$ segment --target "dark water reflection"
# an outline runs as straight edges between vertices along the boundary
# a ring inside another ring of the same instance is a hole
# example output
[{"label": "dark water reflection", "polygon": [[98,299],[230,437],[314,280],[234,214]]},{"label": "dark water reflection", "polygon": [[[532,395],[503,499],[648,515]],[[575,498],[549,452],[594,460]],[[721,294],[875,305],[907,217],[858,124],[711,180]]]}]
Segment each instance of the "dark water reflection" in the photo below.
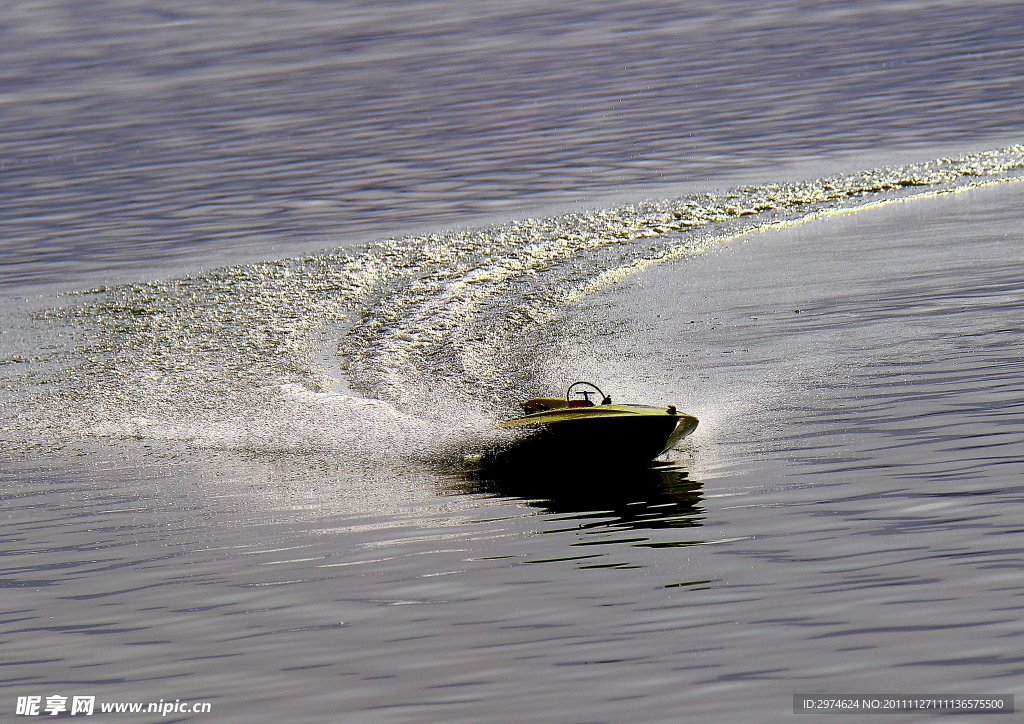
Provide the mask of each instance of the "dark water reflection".
[{"label": "dark water reflection", "polygon": [[[687,470],[675,464],[657,463],[649,467],[603,470],[584,468],[574,471],[547,471],[529,472],[490,468],[463,470],[451,486],[452,492],[518,499],[547,513],[560,516],[554,520],[574,523],[574,528],[583,531],[593,531],[691,528],[701,526],[704,516],[702,482],[690,479]],[[669,547],[701,543],[695,540],[650,542],[645,537],[623,541],[647,547]]]}]

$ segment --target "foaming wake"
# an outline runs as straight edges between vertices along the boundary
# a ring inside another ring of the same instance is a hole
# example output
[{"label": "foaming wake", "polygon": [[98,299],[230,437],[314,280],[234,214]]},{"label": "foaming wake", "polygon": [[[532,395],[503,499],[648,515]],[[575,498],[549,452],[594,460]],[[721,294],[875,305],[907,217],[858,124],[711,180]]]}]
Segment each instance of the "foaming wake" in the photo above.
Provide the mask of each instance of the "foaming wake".
[{"label": "foaming wake", "polygon": [[[57,448],[80,436],[184,441],[193,447],[315,454],[328,451],[357,459],[419,455],[480,437],[523,396],[550,392],[568,309],[597,289],[658,262],[700,252],[737,234],[921,193],[932,194],[990,183],[1024,167],[1024,145],[1003,150],[796,184],[772,184],[536,220],[530,219],[484,229],[386,240],[355,255],[340,252],[220,269],[194,277],[97,289],[63,298],[64,305],[32,316],[20,349],[0,351],[0,375],[9,394],[0,403],[0,435],[8,446],[29,450]],[[341,395],[319,358],[324,335],[336,334],[331,351],[351,393]]]},{"label": "foaming wake", "polygon": [[232,410],[222,409],[219,414],[188,414],[175,417],[162,416],[156,408],[152,413],[110,418],[83,426],[82,433],[91,436],[184,442],[192,447],[275,455],[337,455],[354,462],[431,458],[440,449],[454,449],[466,439],[485,435],[492,421],[470,406],[454,409],[450,401],[416,415],[401,411],[388,402],[332,392],[313,391],[292,382],[256,390]]}]

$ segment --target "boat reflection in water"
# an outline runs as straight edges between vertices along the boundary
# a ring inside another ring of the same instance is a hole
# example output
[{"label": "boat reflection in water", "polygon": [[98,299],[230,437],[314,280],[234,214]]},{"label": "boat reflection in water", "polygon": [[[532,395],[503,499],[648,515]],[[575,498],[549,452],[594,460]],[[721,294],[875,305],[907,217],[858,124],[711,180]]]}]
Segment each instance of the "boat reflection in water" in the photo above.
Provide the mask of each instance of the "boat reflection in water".
[{"label": "boat reflection in water", "polygon": [[[685,468],[669,463],[655,463],[644,466],[602,468],[600,461],[582,465],[574,472],[568,469],[525,471],[522,467],[502,468],[474,460],[465,463],[452,485],[456,492],[519,499],[547,513],[564,516],[558,519],[578,521],[576,527],[583,529],[619,530],[636,529],[683,529],[701,526],[704,516],[701,482],[690,479]],[[645,547],[669,547],[702,543],[697,540],[676,540],[637,542]]]}]

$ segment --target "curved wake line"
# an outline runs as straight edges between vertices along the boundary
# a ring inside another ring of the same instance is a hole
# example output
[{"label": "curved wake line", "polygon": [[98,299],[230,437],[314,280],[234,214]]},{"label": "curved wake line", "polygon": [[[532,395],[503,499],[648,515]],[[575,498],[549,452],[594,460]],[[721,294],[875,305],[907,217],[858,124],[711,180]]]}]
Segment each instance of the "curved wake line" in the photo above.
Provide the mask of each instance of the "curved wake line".
[{"label": "curved wake line", "polygon": [[[886,192],[893,194],[926,185],[943,185],[1024,168],[1024,145],[1004,150],[799,184],[778,184],[657,202],[645,202],[616,209],[521,222],[458,235],[418,237],[384,243],[391,248],[427,244],[433,256],[428,273],[376,305],[352,330],[343,348],[351,377],[360,388],[400,403],[415,403],[417,396],[408,383],[424,370],[434,370],[436,379],[453,372],[461,379],[481,386],[494,398],[510,387],[503,380],[514,379],[513,387],[529,384],[528,366],[510,350],[506,340],[539,344],[545,335],[528,333],[557,321],[561,309],[606,284],[658,262],[703,251],[711,245],[768,225],[796,221],[835,207],[850,208]],[[573,268],[573,263],[585,262],[604,269],[596,278],[586,269]]]},{"label": "curved wake line", "polygon": [[936,189],[895,198],[875,200],[849,207],[818,209],[796,218],[754,223],[725,235],[710,235],[700,242],[691,241],[668,248],[655,256],[640,259],[620,267],[603,272],[593,279],[573,289],[564,296],[564,303],[578,302],[597,291],[658,264],[707,251],[714,246],[737,240],[756,232],[766,232],[797,226],[824,218],[879,208],[891,205],[969,191],[1005,183],[1022,182],[1024,177],[1012,176],[1002,178],[972,182],[948,188]]},{"label": "curved wake line", "polygon": [[[806,222],[815,218],[1011,180],[1005,175],[1024,168],[1024,145],[1001,150],[802,183],[765,185],[540,219],[528,219],[478,230],[388,239],[354,256],[338,251],[302,258],[230,267],[183,279],[115,286],[68,296],[75,303],[36,315],[29,338],[36,347],[0,358],[0,370],[13,394],[0,408],[0,436],[21,446],[57,445],[81,435],[157,438],[164,434],[204,445],[276,450],[337,449],[391,451],[419,450],[433,440],[483,428],[522,393],[536,389],[566,309],[594,291],[658,263],[697,253],[750,232]],[[340,367],[354,393],[387,409],[371,421],[348,402],[315,396],[329,393],[335,381],[316,361],[317,336],[331,327],[341,328]]]}]

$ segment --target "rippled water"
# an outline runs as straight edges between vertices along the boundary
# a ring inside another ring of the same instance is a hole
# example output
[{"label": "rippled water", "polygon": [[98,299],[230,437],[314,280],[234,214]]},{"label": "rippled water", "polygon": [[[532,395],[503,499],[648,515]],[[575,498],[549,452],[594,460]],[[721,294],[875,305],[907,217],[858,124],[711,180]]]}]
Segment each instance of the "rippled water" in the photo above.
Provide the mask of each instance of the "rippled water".
[{"label": "rippled water", "polygon": [[[46,434],[5,467],[8,614],[5,625],[10,695],[73,687],[115,700],[185,697],[216,702],[218,718],[244,720],[273,711],[291,720],[502,721],[509,710],[525,721],[672,720],[680,716],[787,719],[793,692],[891,691],[1016,692],[1020,665],[1011,643],[1020,634],[1018,552],[1021,448],[1020,244],[1015,235],[1021,186],[1014,183],[923,197],[729,237],[701,254],[682,255],[583,297],[560,317],[564,332],[541,366],[553,380],[571,373],[600,379],[625,397],[682,402],[702,420],[700,430],[674,457],[685,467],[611,481],[592,476],[600,451],[580,451],[581,481],[599,480],[599,490],[538,476],[489,483],[427,461],[407,422],[391,428],[375,414],[409,420],[439,437],[484,434],[463,421],[446,429],[431,410],[411,415],[387,395],[354,414],[352,394],[287,387],[288,404],[246,399],[246,408],[272,419],[238,419],[234,398],[243,387],[228,375],[223,395],[186,371],[217,405],[201,405],[182,380],[145,404],[169,406],[163,416],[75,438],[78,423],[58,408]],[[96,394],[138,400],[138,381],[91,361],[81,367],[104,385],[36,398],[74,407]],[[84,302],[78,342],[111,339],[94,302]],[[141,378],[162,359],[134,344]],[[377,455],[352,442],[352,425],[372,421],[361,438]],[[43,326],[80,319],[65,312],[36,320]],[[169,306],[175,298],[160,284],[150,292]],[[193,420],[184,433],[167,410]]]},{"label": "rippled water", "polygon": [[[1019,694],[1021,469],[1024,458],[1020,185],[1018,20],[1013,4],[599,5],[553,11],[539,6],[301,3],[166,11],[113,2],[90,7],[20,4],[1,25],[3,296],[0,306],[0,477],[3,500],[0,710],[13,715],[18,696],[95,695],[99,701],[211,701],[215,721],[562,722],[790,721],[793,694]],[[652,470],[603,473],[603,450],[569,450],[578,472],[483,476],[463,458],[503,439],[493,428],[526,395],[557,392],[574,379],[595,379],[618,400],[675,405],[701,418],[699,430]]]},{"label": "rippled water", "polygon": [[99,3],[20,3],[7,9],[0,27],[0,110],[3,114],[0,226],[1,284],[51,282],[89,271],[124,278],[155,263],[205,265],[225,254],[257,260],[341,241],[461,224],[482,215],[510,216],[613,194],[671,195],[660,188],[680,184],[792,180],[803,166],[848,171],[1018,143],[1022,20],[1016,2],[932,4],[912,2],[754,3],[597,2],[557,9],[540,2],[248,2],[227,7],[201,2],[169,10],[126,0]]}]

